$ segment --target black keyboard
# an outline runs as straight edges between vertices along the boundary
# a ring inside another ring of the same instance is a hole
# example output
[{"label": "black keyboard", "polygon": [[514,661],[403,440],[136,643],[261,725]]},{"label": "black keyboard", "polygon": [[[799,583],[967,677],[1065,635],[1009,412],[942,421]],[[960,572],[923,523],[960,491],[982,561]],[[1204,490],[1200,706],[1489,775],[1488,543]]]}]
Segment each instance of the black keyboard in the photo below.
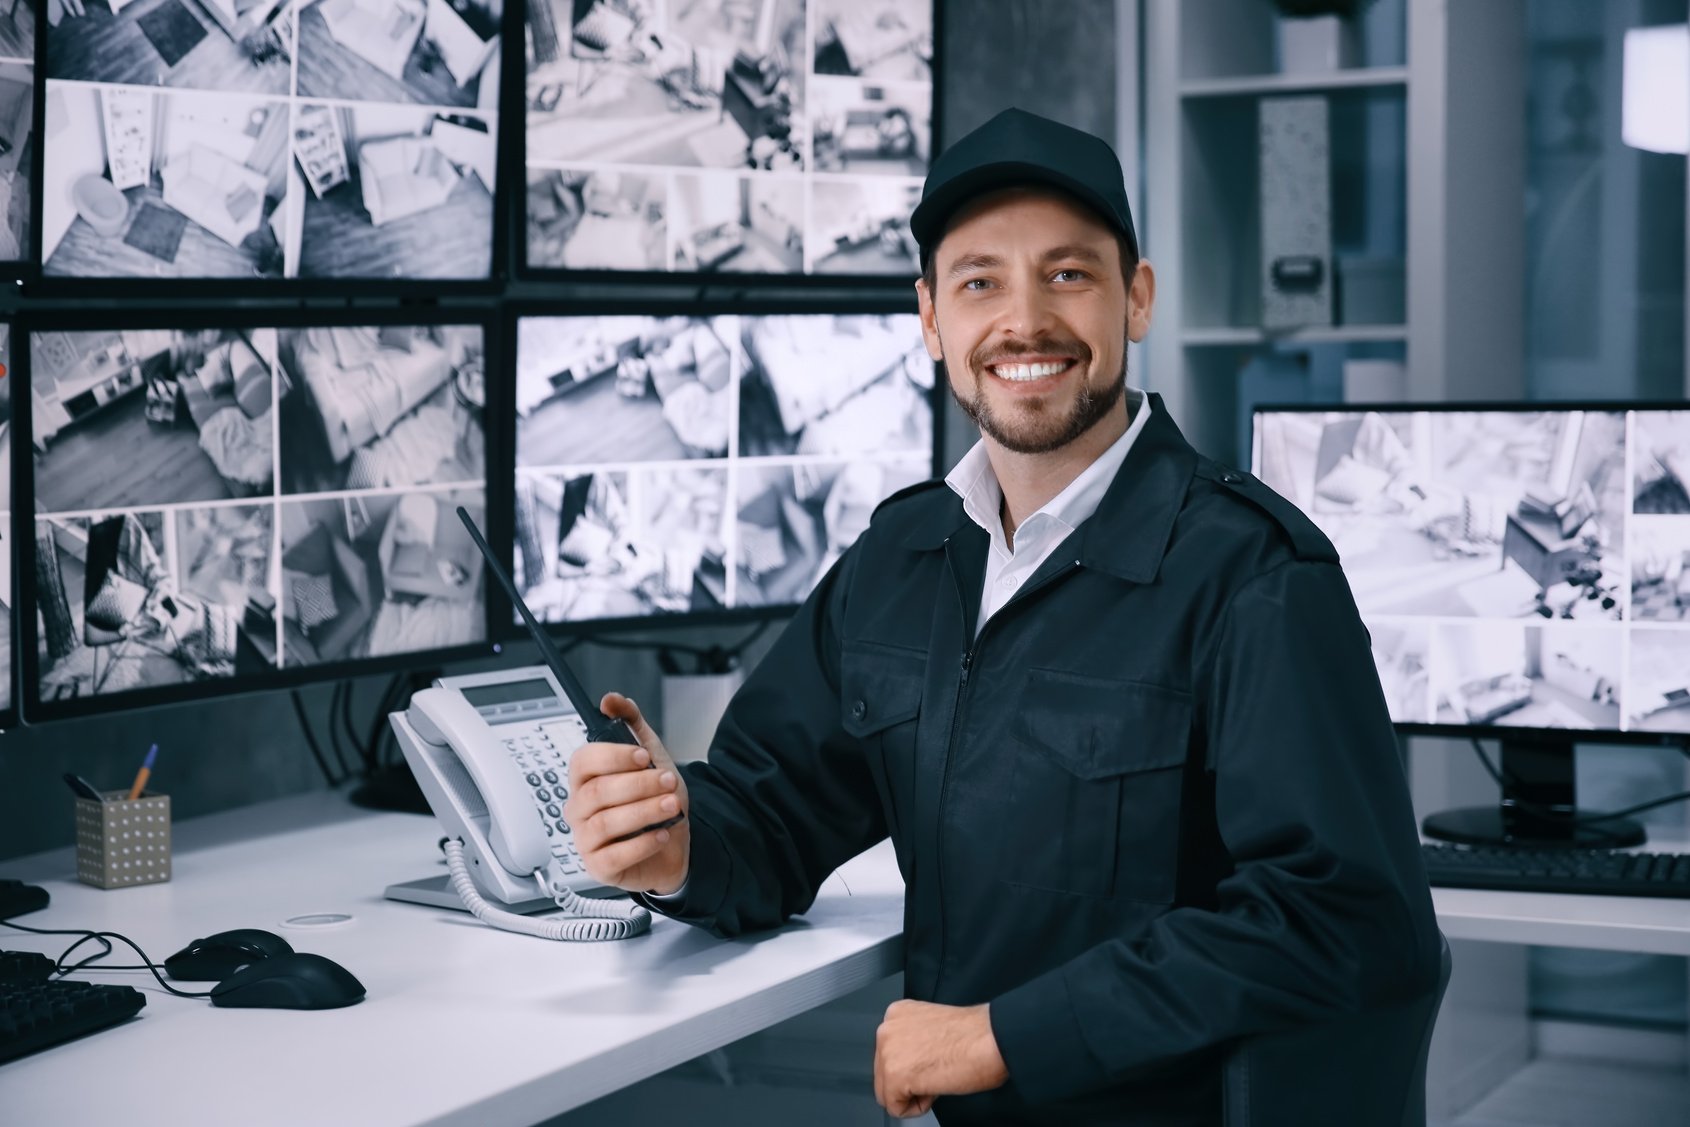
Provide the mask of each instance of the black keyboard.
[{"label": "black keyboard", "polygon": [[145,1005],[145,995],[132,987],[48,979],[54,963],[44,956],[28,953],[0,952],[0,1064],[58,1043],[88,1034],[129,1019]]},{"label": "black keyboard", "polygon": [[1631,852],[1596,849],[1568,849],[1477,847],[1422,843],[1422,855],[1431,886],[1519,891],[1680,898],[1690,898],[1690,854]]}]

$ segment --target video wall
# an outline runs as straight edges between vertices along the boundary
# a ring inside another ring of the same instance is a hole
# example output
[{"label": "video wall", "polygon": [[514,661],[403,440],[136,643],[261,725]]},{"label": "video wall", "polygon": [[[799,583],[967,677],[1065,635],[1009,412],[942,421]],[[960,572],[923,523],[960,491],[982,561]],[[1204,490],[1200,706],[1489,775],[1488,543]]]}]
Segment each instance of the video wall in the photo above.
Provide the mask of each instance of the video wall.
[{"label": "video wall", "polygon": [[1507,410],[1262,411],[1256,415],[1255,467],[1263,482],[1300,506],[1331,538],[1372,637],[1373,653],[1394,721],[1414,725],[1690,733],[1690,410],[1521,409]]},{"label": "video wall", "polygon": [[456,649],[487,639],[482,558],[454,513],[460,504],[484,524],[487,507],[485,405],[486,327],[481,323],[273,325],[242,323],[210,328],[43,329],[29,337],[35,591],[28,693],[45,705],[201,683],[249,681],[285,671]]},{"label": "video wall", "polygon": [[64,278],[476,280],[494,275],[498,115],[503,0],[52,0],[47,11],[40,263],[44,277]]},{"label": "video wall", "polygon": [[908,222],[933,152],[933,5],[919,0],[700,0],[685,5],[649,0],[533,0],[525,6],[525,189],[522,250],[530,270],[913,276],[920,269]]},{"label": "video wall", "polygon": [[[528,0],[28,0],[0,10],[0,263],[16,281],[14,318],[0,329],[0,432],[8,441],[0,520],[0,725],[282,686],[493,652],[514,621],[455,515],[463,504],[512,568],[541,617],[564,628],[722,611],[775,612],[796,606],[862,530],[879,499],[934,472],[936,390],[907,287],[919,269],[908,222],[934,149],[935,17],[932,0]],[[831,301],[676,304],[651,286],[714,276],[775,282],[833,275]],[[593,278],[617,314],[587,315],[569,302],[518,312],[504,288],[514,271],[537,283]]]},{"label": "video wall", "polygon": [[867,525],[875,505],[896,490],[931,477],[934,467],[935,374],[914,313],[523,317],[516,331],[514,579],[539,620],[575,623],[799,604]]}]

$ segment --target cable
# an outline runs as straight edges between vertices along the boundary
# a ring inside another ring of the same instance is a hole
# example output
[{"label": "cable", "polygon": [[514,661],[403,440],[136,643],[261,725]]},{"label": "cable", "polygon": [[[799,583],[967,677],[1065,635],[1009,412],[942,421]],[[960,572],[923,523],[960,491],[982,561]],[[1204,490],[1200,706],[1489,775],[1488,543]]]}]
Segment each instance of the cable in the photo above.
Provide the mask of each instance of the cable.
[{"label": "cable", "polygon": [[318,764],[329,787],[333,788],[339,786],[343,780],[336,779],[322,751],[311,725],[299,691],[295,688],[290,694],[297,719],[310,751]]},{"label": "cable", "polygon": [[[97,932],[84,929],[40,929],[18,924],[8,920],[0,920],[0,925],[20,931],[37,935],[73,935],[81,937],[78,944],[74,944],[66,953],[82,942],[90,940],[105,941],[115,938],[130,947],[140,958],[146,969],[150,971],[161,987],[171,994],[188,998],[209,998],[212,991],[194,992],[180,990],[168,983],[160,973],[158,968],[135,942],[116,932]],[[128,969],[124,968],[101,968],[106,969]]]},{"label": "cable", "polygon": [[652,920],[650,912],[640,905],[587,900],[565,885],[554,883],[548,889],[543,870],[536,870],[535,877],[543,894],[548,895],[572,918],[532,919],[490,906],[475,888],[469,873],[461,839],[451,837],[442,843],[450,873],[451,884],[464,904],[477,918],[491,926],[516,933],[557,940],[580,941],[605,941],[629,938],[649,931]]},{"label": "cable", "polygon": [[[1574,826],[1587,825],[1623,818],[1653,809],[1681,802],[1690,801],[1690,791],[1684,791],[1619,810],[1600,814],[1568,817],[1563,812],[1518,798],[1510,799],[1515,805],[1537,816]],[[1471,740],[1473,749],[1483,765],[1501,787],[1520,786],[1518,779],[1507,780],[1491,761],[1476,737]]]}]

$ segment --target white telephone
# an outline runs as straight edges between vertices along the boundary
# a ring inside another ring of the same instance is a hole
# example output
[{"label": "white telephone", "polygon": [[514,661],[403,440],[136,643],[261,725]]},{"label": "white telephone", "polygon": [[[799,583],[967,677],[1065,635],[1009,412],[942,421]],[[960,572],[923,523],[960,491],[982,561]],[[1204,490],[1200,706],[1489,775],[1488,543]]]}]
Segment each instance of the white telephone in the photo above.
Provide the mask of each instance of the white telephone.
[{"label": "white telephone", "polygon": [[[587,738],[586,727],[547,668],[529,668],[446,678],[413,695],[409,708],[390,717],[401,748],[427,800],[449,836],[445,846],[455,896],[483,921],[508,930],[559,939],[612,939],[638,934],[650,928],[650,913],[634,904],[582,898],[578,893],[597,884],[586,873],[561,810],[568,796],[568,758]],[[531,919],[492,907],[486,898],[517,906],[548,898],[569,915],[565,918]]]}]

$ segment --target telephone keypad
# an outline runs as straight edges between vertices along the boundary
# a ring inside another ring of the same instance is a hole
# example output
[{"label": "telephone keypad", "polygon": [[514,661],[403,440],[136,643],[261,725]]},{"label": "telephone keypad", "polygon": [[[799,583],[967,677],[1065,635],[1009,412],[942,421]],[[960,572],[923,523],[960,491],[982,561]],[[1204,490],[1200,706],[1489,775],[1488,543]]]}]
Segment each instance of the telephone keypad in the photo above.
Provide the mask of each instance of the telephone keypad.
[{"label": "telephone keypad", "polygon": [[569,797],[564,777],[567,771],[567,756],[560,751],[551,729],[557,729],[556,736],[572,748],[585,741],[585,729],[577,720],[550,722],[503,736],[504,745],[534,794],[537,812],[548,836],[552,855],[565,875],[576,876],[584,871],[569,826],[562,816],[561,805]]}]

